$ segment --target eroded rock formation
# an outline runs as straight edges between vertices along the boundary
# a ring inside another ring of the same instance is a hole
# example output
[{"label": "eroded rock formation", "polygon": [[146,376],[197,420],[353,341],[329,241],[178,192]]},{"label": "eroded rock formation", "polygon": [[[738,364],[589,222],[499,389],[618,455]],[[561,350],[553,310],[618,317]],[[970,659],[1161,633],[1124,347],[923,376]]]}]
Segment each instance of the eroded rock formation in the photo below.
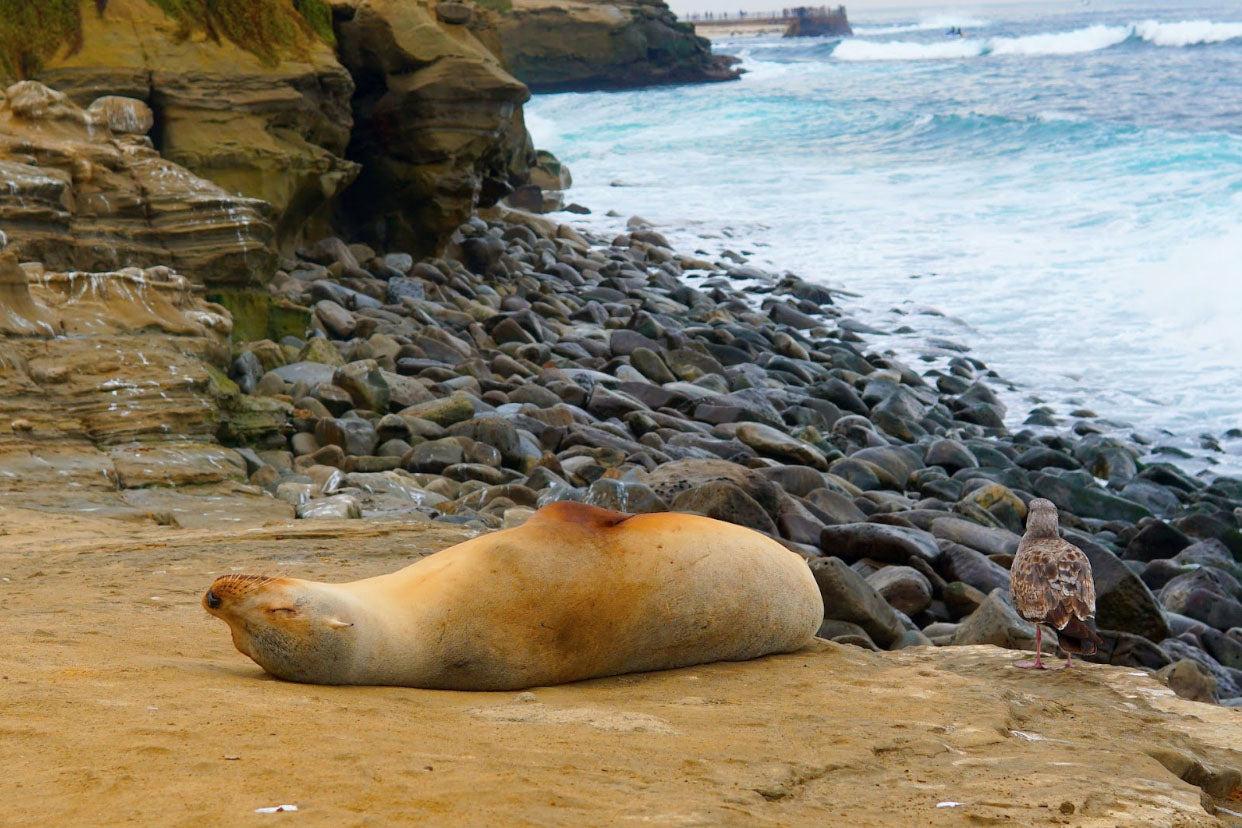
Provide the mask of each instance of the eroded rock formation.
[{"label": "eroded rock formation", "polygon": [[345,197],[345,220],[370,241],[418,253],[432,253],[480,200],[490,203],[523,179],[534,155],[521,120],[520,105],[530,96],[526,87],[507,73],[482,39],[491,37],[488,21],[463,4],[393,0],[357,0],[344,12],[337,28],[341,60],[352,73],[358,88],[354,101],[355,130],[348,154],[363,165],[362,175]]},{"label": "eroded rock formation", "polygon": [[164,156],[232,192],[267,201],[274,207],[279,238],[294,244],[307,228],[324,230],[324,205],[354,180],[356,166],[343,158],[351,127],[350,100],[354,85],[321,35],[300,29],[301,20],[288,4],[254,0],[252,14],[257,18],[270,5],[270,15],[285,15],[280,31],[287,42],[273,42],[274,34],[244,46],[232,41],[221,21],[173,18],[152,0],[83,1],[77,37],[46,59],[33,76],[85,106],[102,95],[118,95],[146,101],[154,113],[153,142]]},{"label": "eroded rock formation", "polygon": [[224,309],[196,298],[189,280],[165,267],[95,273],[46,271],[39,263],[18,264],[12,252],[0,252],[0,371],[0,468],[6,493],[37,490],[45,505],[64,498],[89,498],[92,494],[159,485],[202,484],[244,479],[245,466],[237,453],[220,445],[214,437],[220,425],[220,373],[211,367],[227,359],[231,320]]},{"label": "eroded rock formation", "polygon": [[139,99],[151,107],[150,137],[163,156],[224,188],[271,204],[276,246],[285,251],[325,234],[332,223],[376,241],[422,254],[435,251],[480,199],[485,206],[525,182],[533,154],[519,111],[529,92],[500,66],[494,15],[473,5],[418,0],[339,0],[331,9],[321,1],[254,0],[243,10],[212,0],[175,4],[159,0],[82,0],[78,15],[67,13],[52,31],[42,18],[9,21],[45,47],[9,55],[0,26],[0,76],[37,78],[84,106],[105,95]]},{"label": "eroded rock formation", "polygon": [[104,271],[129,266],[169,265],[205,285],[250,286],[267,281],[274,266],[271,250],[272,228],[265,202],[233,194],[161,157],[144,133],[152,123],[151,111],[140,100],[103,97],[84,110],[61,93],[29,80],[10,86],[0,97],[0,206],[0,222],[16,255],[23,259],[40,261],[55,269]]},{"label": "eroded rock formation", "polygon": [[513,0],[512,9],[498,17],[504,58],[507,68],[534,91],[552,91],[634,87],[661,84],[730,80],[739,77],[732,58],[712,54],[710,41],[695,34],[693,25],[678,20],[661,0],[598,2],[587,0]]}]

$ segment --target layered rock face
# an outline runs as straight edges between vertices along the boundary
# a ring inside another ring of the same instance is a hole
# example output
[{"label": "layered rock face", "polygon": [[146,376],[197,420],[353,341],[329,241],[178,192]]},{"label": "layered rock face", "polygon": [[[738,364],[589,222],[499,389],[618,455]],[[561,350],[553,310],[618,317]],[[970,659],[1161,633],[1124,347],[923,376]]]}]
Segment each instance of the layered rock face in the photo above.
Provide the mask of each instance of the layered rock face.
[{"label": "layered rock face", "polygon": [[[236,193],[272,204],[276,247],[289,252],[306,238],[320,238],[333,223],[371,239],[425,254],[437,250],[479,200],[488,205],[525,181],[534,156],[519,111],[528,91],[499,65],[499,39],[488,13],[463,4],[372,0],[341,0],[331,10],[323,3],[258,0],[238,8],[236,3],[170,4],[164,0],[83,0],[73,26],[64,23],[63,43],[27,68],[29,74],[84,106],[106,94],[145,101],[152,111],[151,140],[164,157]],[[0,74],[15,74],[14,60],[0,60]],[[50,38],[27,20],[31,38]],[[341,200],[362,169],[365,177]]]},{"label": "layered rock face", "polygon": [[0,191],[0,222],[16,255],[26,260],[38,260],[53,268],[69,270],[112,270],[126,266],[170,265],[204,285],[246,286],[264,282],[273,270],[269,208],[261,201],[233,194],[160,157],[145,134],[152,124],[151,110],[139,100],[111,97],[99,98],[85,111],[60,93],[28,80],[10,86],[0,97],[0,176],[6,184]]},{"label": "layered rock face", "polygon": [[594,2],[590,0],[514,0],[512,9],[498,18],[506,68],[535,91],[555,91],[634,87],[661,84],[729,80],[738,77],[731,58],[713,55],[709,40],[697,36],[691,24],[680,22],[663,2],[648,0],[641,2]]},{"label": "layered rock face", "polygon": [[146,486],[216,483],[244,477],[245,465],[235,451],[219,446],[214,437],[220,423],[217,383],[210,364],[224,360],[231,326],[227,311],[196,298],[189,280],[165,267],[94,273],[49,271],[34,263],[19,265],[11,251],[0,252],[0,335],[0,487],[7,493],[36,490],[44,504]]},{"label": "layered rock face", "polygon": [[355,129],[348,155],[364,165],[359,181],[346,193],[344,220],[369,241],[422,254],[433,252],[481,199],[487,205],[522,181],[534,155],[521,120],[520,106],[529,96],[527,88],[506,72],[481,38],[493,37],[487,19],[463,4],[416,2],[406,0],[359,0],[343,10],[337,28],[341,60],[352,73],[358,88],[354,100]]},{"label": "layered rock face", "polygon": [[[151,0],[114,0],[82,3],[80,37],[74,48],[66,46],[46,61],[33,76],[85,105],[105,94],[141,99],[153,109],[155,126],[152,136],[156,147],[167,158],[233,192],[264,200],[274,207],[280,241],[295,243],[306,228],[323,230],[324,205],[354,180],[356,166],[343,158],[351,123],[349,102],[354,87],[349,75],[336,60],[331,46],[318,37],[295,28],[292,7],[286,8],[289,44],[248,50],[222,36],[211,37],[170,16]],[[271,0],[255,0],[254,7],[271,5]]]}]

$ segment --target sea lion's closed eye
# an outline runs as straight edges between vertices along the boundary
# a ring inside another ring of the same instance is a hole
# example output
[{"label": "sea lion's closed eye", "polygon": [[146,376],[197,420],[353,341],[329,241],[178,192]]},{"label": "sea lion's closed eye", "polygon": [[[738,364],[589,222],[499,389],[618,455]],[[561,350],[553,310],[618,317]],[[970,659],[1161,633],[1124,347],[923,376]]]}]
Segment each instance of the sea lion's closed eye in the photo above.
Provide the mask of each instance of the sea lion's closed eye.
[{"label": "sea lion's closed eye", "polygon": [[297,615],[297,610],[293,607],[268,607],[265,611],[272,614],[287,615]]}]

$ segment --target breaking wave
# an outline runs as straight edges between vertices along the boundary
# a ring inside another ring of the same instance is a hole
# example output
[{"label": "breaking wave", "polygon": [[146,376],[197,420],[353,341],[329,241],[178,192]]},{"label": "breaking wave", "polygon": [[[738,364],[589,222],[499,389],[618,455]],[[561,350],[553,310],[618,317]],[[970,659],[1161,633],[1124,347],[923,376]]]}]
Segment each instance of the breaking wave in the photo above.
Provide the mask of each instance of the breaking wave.
[{"label": "breaking wave", "polygon": [[1068,55],[1099,51],[1130,42],[1141,42],[1160,47],[1191,47],[1222,43],[1242,38],[1242,22],[1217,22],[1206,20],[1167,22],[1149,20],[1122,26],[1096,25],[1069,31],[1044,33],[1019,37],[968,38],[932,42],[845,40],[838,44],[831,55],[838,60],[852,61],[961,59],[994,55]]},{"label": "breaking wave", "polygon": [[991,25],[990,21],[983,19],[965,16],[945,15],[935,15],[915,23],[871,26],[862,25],[853,27],[854,35],[859,36],[874,36],[917,31],[938,30],[947,30],[951,28],[972,29],[982,28]]}]

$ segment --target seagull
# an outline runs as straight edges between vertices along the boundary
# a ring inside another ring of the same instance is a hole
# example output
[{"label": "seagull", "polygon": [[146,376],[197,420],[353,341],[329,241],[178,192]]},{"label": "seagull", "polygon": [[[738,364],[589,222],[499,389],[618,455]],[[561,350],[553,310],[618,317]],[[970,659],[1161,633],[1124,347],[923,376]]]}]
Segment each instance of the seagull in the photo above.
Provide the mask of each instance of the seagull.
[{"label": "seagull", "polygon": [[1011,568],[1011,590],[1017,611],[1025,619],[1036,625],[1036,654],[1034,660],[1018,662],[1017,667],[1039,669],[1056,669],[1041,660],[1042,624],[1047,624],[1058,631],[1060,647],[1066,654],[1065,668],[1072,667],[1072,653],[1093,654],[1102,642],[1093,625],[1096,603],[1095,589],[1090,562],[1083,551],[1059,536],[1059,520],[1056,506],[1048,499],[1036,498],[1028,504],[1027,530],[1020,543]]}]

